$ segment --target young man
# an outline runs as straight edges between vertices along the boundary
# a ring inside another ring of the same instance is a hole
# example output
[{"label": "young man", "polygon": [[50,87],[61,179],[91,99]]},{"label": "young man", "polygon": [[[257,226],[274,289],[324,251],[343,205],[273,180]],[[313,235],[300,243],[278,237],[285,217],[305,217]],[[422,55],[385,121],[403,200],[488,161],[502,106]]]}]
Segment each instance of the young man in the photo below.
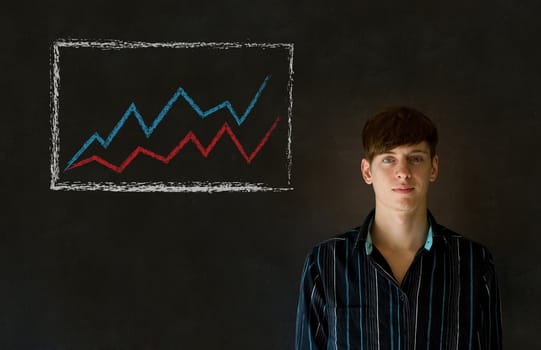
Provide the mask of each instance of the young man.
[{"label": "young man", "polygon": [[501,349],[501,324],[499,292],[492,257],[486,248],[438,224],[427,208],[428,185],[438,177],[437,128],[425,115],[411,108],[402,107],[386,110],[367,121],[362,134],[365,157],[360,164],[363,180],[374,188],[375,209],[370,212],[362,226],[317,245],[308,254],[302,275],[296,327],[296,349],[303,349]]}]

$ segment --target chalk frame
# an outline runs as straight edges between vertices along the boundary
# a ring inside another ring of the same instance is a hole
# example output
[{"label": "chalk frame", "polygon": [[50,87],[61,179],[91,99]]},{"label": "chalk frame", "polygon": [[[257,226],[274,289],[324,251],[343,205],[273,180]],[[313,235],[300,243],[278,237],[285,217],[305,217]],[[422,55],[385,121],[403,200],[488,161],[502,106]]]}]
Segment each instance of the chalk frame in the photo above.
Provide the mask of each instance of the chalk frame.
[{"label": "chalk frame", "polygon": [[[291,148],[292,133],[293,87],[293,65],[294,43],[257,43],[223,42],[154,42],[107,40],[56,39],[51,46],[50,69],[50,118],[51,140],[50,172],[51,176],[50,189],[54,191],[99,191],[122,192],[205,192],[209,193],[222,192],[277,192],[290,191],[294,189],[291,184],[292,157]],[[60,48],[95,48],[105,50],[113,50],[147,48],[204,48],[204,47],[224,50],[238,48],[284,49],[288,50],[288,82],[287,86],[288,104],[288,125],[286,154],[287,170],[287,187],[273,187],[264,183],[240,182],[206,182],[202,181],[190,182],[94,182],[68,181],[60,181],[60,167],[59,163],[60,147],[59,102],[60,72]]]}]

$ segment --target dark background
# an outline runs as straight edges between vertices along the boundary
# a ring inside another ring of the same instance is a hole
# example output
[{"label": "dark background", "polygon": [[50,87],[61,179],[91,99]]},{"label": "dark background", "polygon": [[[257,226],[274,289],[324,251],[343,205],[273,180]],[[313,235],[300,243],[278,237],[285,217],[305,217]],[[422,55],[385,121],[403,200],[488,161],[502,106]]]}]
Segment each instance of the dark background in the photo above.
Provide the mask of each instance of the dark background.
[{"label": "dark background", "polygon": [[[0,237],[0,349],[292,349],[298,285],[305,254],[313,244],[359,224],[373,204],[372,189],[362,183],[358,169],[361,152],[360,130],[368,117],[389,105],[410,104],[432,117],[440,129],[440,178],[433,187],[429,204],[438,221],[488,246],[495,257],[502,293],[505,349],[539,349],[541,274],[539,231],[539,137],[541,129],[541,36],[540,5],[535,1],[468,1],[440,2],[359,1],[350,3],[311,1],[254,2],[240,1],[215,2],[151,1],[147,2],[73,1],[12,2],[4,4],[0,16],[2,37],[2,134],[0,150],[3,209]],[[73,192],[50,191],[49,48],[56,38],[68,38],[155,41],[194,41],[294,42],[293,191],[280,193],[220,193],[216,194]]]}]

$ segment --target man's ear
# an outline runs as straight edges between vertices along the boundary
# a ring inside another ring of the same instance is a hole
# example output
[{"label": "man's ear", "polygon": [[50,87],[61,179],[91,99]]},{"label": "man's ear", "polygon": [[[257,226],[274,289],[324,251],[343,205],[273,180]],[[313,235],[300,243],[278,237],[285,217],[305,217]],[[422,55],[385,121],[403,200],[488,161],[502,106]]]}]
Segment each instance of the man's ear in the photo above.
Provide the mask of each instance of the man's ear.
[{"label": "man's ear", "polygon": [[432,160],[432,164],[430,177],[429,178],[430,182],[434,182],[437,178],[439,169],[439,159],[438,155],[435,155]]},{"label": "man's ear", "polygon": [[371,173],[370,164],[368,160],[364,158],[363,158],[361,162],[361,173],[364,180],[368,185],[372,184],[372,177]]}]

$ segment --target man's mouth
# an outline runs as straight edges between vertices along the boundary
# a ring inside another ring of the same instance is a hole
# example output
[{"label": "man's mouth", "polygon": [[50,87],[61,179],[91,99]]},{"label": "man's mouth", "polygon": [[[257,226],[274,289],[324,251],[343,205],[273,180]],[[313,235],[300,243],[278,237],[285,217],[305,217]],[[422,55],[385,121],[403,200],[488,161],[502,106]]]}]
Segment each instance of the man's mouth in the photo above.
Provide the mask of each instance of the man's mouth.
[{"label": "man's mouth", "polygon": [[411,193],[414,189],[413,187],[401,187],[397,188],[393,188],[392,191],[396,193],[405,194]]}]

